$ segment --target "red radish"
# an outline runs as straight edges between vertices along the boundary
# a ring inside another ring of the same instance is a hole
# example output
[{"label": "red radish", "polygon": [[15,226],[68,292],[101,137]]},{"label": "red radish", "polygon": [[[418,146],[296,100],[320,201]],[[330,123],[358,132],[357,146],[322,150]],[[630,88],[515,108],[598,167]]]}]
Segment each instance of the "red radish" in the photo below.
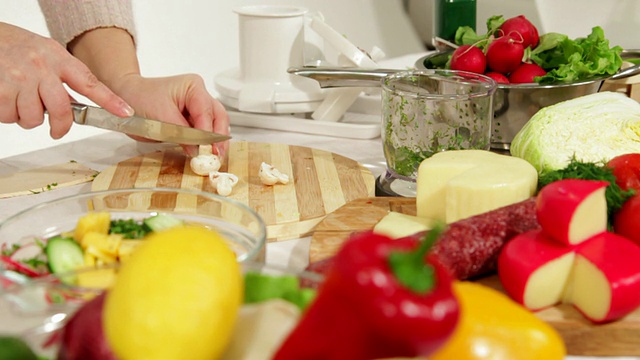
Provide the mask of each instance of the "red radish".
[{"label": "red radish", "polygon": [[533,49],[539,44],[539,36],[537,28],[523,15],[519,15],[519,16],[508,19],[500,26],[498,36],[508,36],[518,40],[522,40],[523,48],[531,47]]},{"label": "red radish", "polygon": [[86,303],[74,314],[62,330],[62,335],[61,344],[58,355],[58,359],[63,360],[89,360],[98,359],[115,360],[116,358],[111,349],[106,339],[103,329],[102,313],[105,296],[104,292]]},{"label": "red radish", "polygon": [[633,189],[640,193],[640,153],[630,153],[617,156],[608,161],[607,166],[612,169],[613,174],[616,178],[616,184],[625,190]]},{"label": "red radish", "polygon": [[565,179],[550,183],[541,189],[537,197],[537,218],[544,232],[555,241],[571,245],[580,243],[607,230],[607,206],[605,196],[605,190],[609,183],[605,181],[601,181],[574,179]]},{"label": "red radish", "polygon": [[636,194],[625,202],[621,208],[614,214],[613,221],[613,231],[618,234],[627,238],[639,245],[640,245],[640,194]]},{"label": "red radish", "polygon": [[572,268],[575,255],[572,248],[549,239],[541,230],[534,230],[517,236],[505,245],[500,253],[498,260],[498,274],[505,290],[513,299],[531,310],[538,310],[555,305],[561,301],[564,290]]},{"label": "red radish", "polygon": [[627,239],[612,233],[606,232],[584,243],[579,245],[567,293],[563,301],[571,303],[586,317],[596,324],[620,319],[640,307],[640,261],[640,247]]},{"label": "red radish", "polygon": [[492,41],[488,46],[486,52],[486,59],[488,67],[493,71],[505,74],[509,74],[521,65],[524,54],[524,50],[521,41],[517,41],[507,36],[503,36]]},{"label": "red radish", "polygon": [[485,74],[485,75],[491,78],[495,81],[500,84],[507,84],[509,83],[509,79],[504,75],[500,73],[494,72],[489,72]]},{"label": "red radish", "polygon": [[511,73],[508,80],[512,83],[535,83],[535,77],[542,76],[546,74],[546,72],[543,68],[536,64],[528,63],[523,63]]},{"label": "red radish", "polygon": [[451,70],[460,70],[483,74],[486,68],[486,57],[480,48],[470,45],[462,45],[455,50],[452,55],[450,66]]}]

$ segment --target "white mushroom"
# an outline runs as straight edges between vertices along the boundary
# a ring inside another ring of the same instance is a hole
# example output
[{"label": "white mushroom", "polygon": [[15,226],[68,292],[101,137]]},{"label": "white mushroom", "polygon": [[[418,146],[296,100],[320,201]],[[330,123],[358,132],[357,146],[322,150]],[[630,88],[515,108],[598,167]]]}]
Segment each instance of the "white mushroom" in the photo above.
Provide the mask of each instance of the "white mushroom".
[{"label": "white mushroom", "polygon": [[287,184],[289,181],[288,175],[282,173],[275,167],[264,162],[262,162],[260,166],[259,173],[259,177],[264,185],[274,185],[277,183]]},{"label": "white mushroom", "polygon": [[221,165],[220,159],[217,155],[211,154],[199,154],[198,156],[191,158],[190,162],[190,166],[193,172],[197,174],[202,176],[206,176],[212,172],[216,172],[220,169]]},{"label": "white mushroom", "polygon": [[209,179],[211,184],[216,190],[219,195],[223,196],[227,196],[231,193],[232,189],[238,182],[238,177],[232,174],[222,172],[214,171],[209,173]]}]

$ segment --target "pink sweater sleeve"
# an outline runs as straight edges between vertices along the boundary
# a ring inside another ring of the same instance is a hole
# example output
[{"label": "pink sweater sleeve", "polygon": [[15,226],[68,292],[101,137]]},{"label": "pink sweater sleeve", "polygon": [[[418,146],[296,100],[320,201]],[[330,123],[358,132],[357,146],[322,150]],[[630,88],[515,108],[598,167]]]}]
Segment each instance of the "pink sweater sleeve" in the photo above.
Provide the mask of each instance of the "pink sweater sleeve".
[{"label": "pink sweater sleeve", "polygon": [[65,47],[76,37],[89,30],[104,27],[116,27],[121,28],[127,31],[135,38],[135,28],[131,0],[39,0],[39,4],[44,15],[51,37],[59,42]]}]

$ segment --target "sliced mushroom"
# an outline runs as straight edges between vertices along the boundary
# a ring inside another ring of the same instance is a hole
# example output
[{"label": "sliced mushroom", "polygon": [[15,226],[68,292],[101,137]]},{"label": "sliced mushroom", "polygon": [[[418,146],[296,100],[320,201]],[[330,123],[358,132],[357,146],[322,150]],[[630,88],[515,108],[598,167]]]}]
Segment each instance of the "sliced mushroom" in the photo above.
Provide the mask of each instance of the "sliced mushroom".
[{"label": "sliced mushroom", "polygon": [[212,153],[213,147],[212,145],[200,145],[198,149],[198,156],[191,158],[190,163],[191,170],[195,173],[201,176],[207,176],[210,172],[219,170],[221,166],[221,162],[218,156]]},{"label": "sliced mushroom", "polygon": [[219,195],[223,196],[227,196],[231,193],[232,189],[238,182],[238,176],[228,173],[214,171],[209,173],[209,179],[211,184],[216,190]]},{"label": "sliced mushroom", "polygon": [[260,166],[259,173],[259,177],[261,181],[264,185],[274,185],[278,183],[285,184],[289,183],[289,179],[288,175],[282,173],[275,167],[264,162],[262,162]]}]

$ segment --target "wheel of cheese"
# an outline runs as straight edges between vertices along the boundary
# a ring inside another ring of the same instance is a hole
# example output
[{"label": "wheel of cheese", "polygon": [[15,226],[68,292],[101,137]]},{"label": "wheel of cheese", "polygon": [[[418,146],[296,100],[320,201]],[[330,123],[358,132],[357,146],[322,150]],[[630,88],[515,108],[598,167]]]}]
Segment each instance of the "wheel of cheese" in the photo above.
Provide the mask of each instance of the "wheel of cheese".
[{"label": "wheel of cheese", "polygon": [[522,159],[481,150],[452,150],[438,153],[422,162],[418,170],[416,196],[417,216],[449,223],[527,199],[535,194],[537,185],[538,175],[534,167],[526,161]]}]

